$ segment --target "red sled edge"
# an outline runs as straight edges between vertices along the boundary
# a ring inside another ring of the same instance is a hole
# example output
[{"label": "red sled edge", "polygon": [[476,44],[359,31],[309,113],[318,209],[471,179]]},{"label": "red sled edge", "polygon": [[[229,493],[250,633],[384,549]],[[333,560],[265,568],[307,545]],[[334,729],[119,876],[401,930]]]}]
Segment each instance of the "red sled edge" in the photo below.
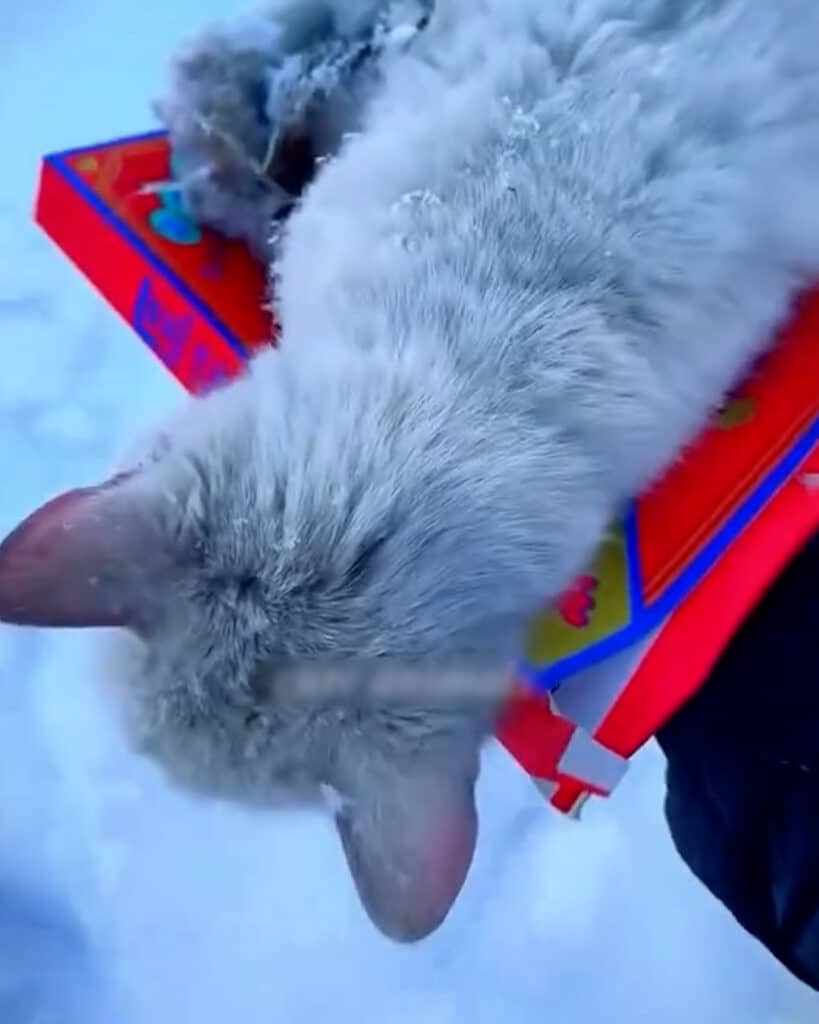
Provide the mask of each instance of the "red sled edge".
[{"label": "red sled edge", "polygon": [[[631,757],[702,685],[737,630],[785,566],[809,540],[819,525],[819,420],[807,435],[814,443],[803,460],[702,581],[661,628],[644,651],[635,671],[592,736],[601,744],[624,757]],[[562,813],[573,814],[588,792],[580,783],[560,780],[549,801]]]},{"label": "red sled edge", "polygon": [[189,391],[202,392],[241,371],[248,354],[237,348],[236,340],[227,336],[155,261],[146,259],[125,226],[90,202],[77,189],[56,156],[42,161],[34,215],[37,223],[180,382]]}]

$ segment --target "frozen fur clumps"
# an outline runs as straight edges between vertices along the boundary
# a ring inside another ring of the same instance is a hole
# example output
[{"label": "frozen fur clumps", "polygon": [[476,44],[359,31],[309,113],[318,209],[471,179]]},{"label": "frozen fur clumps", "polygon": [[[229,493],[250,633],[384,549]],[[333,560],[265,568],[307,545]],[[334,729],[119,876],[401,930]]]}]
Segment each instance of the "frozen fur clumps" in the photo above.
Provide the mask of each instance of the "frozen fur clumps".
[{"label": "frozen fur clumps", "polygon": [[436,3],[290,2],[202,34],[180,52],[161,103],[195,215],[274,255],[282,348],[258,356],[243,378],[204,399],[190,401],[139,461],[98,488],[70,492],[37,511],[0,546],[0,618],[21,624],[125,626],[136,656],[109,669],[125,693],[133,741],[182,785],[267,807],[285,798],[320,801],[330,787],[341,841],[363,904],[376,924],[394,939],[420,939],[443,921],[467,874],[477,833],[473,789],[480,754],[528,616],[584,566],[621,505],[670,464],[764,347],[797,291],[819,272],[819,9],[813,0],[689,0],[440,0]]},{"label": "frozen fur clumps", "polygon": [[287,214],[324,157],[338,149],[345,134],[357,128],[369,97],[381,81],[385,63],[426,25],[433,0],[350,0],[338,4],[322,0],[280,0],[259,13],[211,27],[182,47],[173,64],[169,90],[156,105],[158,115],[172,134],[177,174],[188,206],[196,218],[232,236],[241,236],[262,259],[271,257],[272,221]]}]

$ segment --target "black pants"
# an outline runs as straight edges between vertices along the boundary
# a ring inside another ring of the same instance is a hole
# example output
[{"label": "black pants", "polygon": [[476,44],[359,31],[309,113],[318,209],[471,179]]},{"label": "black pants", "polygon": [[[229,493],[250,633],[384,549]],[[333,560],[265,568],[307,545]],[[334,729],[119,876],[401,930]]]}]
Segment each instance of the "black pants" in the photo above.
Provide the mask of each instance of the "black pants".
[{"label": "black pants", "polygon": [[661,731],[657,738],[668,760],[666,815],[677,850],[693,872],[751,933],[798,978],[819,992],[819,536],[809,543],[774,585],[735,638],[700,692]]}]

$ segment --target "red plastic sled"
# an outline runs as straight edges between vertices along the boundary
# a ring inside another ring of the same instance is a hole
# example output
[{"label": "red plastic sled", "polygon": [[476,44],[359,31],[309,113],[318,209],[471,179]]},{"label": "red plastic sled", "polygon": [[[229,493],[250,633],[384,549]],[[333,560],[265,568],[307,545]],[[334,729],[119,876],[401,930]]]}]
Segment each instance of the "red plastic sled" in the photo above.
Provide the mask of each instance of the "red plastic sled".
[{"label": "red plastic sled", "polygon": [[[700,685],[739,624],[777,574],[819,524],[819,291],[804,298],[773,348],[711,426],[668,475],[637,502],[601,548],[597,561],[556,606],[534,616],[530,643],[521,662],[517,691],[498,727],[497,736],[560,811],[574,813],[588,794],[606,795],[616,786],[629,758]],[[237,372],[254,350],[276,338],[275,319],[265,311],[266,276],[242,246],[196,226],[185,217],[171,189],[161,187],[172,175],[166,138],[156,133],[48,156],[43,163],[35,215],[40,224],[187,389],[198,392]]]}]

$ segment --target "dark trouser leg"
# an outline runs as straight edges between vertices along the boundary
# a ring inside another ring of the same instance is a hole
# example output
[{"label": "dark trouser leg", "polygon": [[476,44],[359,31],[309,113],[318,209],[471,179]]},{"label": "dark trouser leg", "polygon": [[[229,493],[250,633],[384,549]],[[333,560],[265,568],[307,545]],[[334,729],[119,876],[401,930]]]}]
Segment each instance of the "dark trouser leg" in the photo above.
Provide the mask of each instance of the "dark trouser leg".
[{"label": "dark trouser leg", "polygon": [[675,845],[688,866],[748,932],[755,936],[797,977],[819,991],[819,661],[815,654],[819,641],[819,537],[810,543],[771,589],[717,665],[702,690],[657,736],[668,761],[666,814]]}]

